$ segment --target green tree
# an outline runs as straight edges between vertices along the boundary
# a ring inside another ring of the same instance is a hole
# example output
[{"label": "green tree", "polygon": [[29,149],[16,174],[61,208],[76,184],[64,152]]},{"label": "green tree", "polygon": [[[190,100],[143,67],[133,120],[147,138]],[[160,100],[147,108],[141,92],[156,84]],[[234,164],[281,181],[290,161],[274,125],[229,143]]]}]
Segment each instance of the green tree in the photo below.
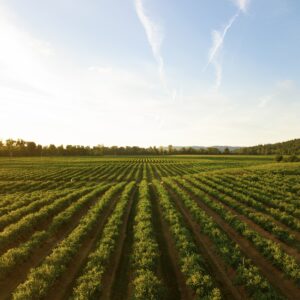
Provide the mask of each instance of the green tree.
[{"label": "green tree", "polygon": [[230,151],[228,147],[227,146],[224,150],[224,154],[228,155],[229,153],[230,155]]}]

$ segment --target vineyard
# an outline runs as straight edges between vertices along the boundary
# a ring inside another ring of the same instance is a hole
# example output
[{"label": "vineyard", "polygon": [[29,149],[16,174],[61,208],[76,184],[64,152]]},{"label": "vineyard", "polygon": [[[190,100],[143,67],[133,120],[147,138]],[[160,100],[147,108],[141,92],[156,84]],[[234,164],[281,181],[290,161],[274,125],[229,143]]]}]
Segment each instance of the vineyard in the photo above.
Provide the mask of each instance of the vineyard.
[{"label": "vineyard", "polygon": [[261,156],[219,156],[104,157],[10,158],[0,158],[0,299],[81,299],[150,299],[214,299],[300,299],[300,163],[274,163],[273,157]]}]

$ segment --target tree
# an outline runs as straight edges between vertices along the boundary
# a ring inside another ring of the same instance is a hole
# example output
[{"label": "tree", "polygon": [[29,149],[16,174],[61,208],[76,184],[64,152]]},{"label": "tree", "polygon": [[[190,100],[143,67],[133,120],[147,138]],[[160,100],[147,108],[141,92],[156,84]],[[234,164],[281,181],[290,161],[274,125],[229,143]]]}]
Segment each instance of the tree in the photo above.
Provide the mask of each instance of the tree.
[{"label": "tree", "polygon": [[50,156],[51,154],[53,156],[57,154],[57,149],[55,145],[54,144],[50,144],[48,148],[48,152]]},{"label": "tree", "polygon": [[163,146],[159,146],[159,152],[162,156],[164,154],[164,150]]},{"label": "tree", "polygon": [[217,148],[213,147],[209,147],[208,149],[207,147],[208,153],[208,154],[217,155],[215,154],[220,154],[220,150]]},{"label": "tree", "polygon": [[26,145],[27,149],[26,153],[27,151],[27,155],[32,156],[36,155],[37,146],[36,145],[34,142],[27,142]]},{"label": "tree", "polygon": [[168,153],[171,154],[174,152],[173,146],[172,145],[168,145]]},{"label": "tree", "polygon": [[15,144],[15,141],[11,139],[7,139],[9,140],[6,140],[6,146],[10,157],[14,156],[13,155],[13,152]]},{"label": "tree", "polygon": [[230,151],[228,147],[227,146],[224,150],[224,154],[228,155],[229,153],[230,155]]}]

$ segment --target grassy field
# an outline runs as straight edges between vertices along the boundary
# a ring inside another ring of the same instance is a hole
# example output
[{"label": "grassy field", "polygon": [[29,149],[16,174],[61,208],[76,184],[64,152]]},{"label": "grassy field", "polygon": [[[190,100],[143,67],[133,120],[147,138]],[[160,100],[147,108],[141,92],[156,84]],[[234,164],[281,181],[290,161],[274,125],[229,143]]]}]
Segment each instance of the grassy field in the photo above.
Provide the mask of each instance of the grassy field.
[{"label": "grassy field", "polygon": [[0,299],[207,299],[300,299],[300,163],[275,163],[272,156],[219,156],[206,156],[122,157],[0,158]]}]

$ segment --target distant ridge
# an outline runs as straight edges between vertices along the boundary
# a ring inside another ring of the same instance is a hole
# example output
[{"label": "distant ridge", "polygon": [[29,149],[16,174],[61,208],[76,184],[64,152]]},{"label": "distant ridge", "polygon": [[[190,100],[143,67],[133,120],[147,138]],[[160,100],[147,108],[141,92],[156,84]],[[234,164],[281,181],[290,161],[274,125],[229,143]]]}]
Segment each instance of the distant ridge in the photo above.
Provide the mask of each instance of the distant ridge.
[{"label": "distant ridge", "polygon": [[300,139],[295,139],[287,141],[271,144],[263,144],[255,146],[247,147],[242,147],[233,152],[239,154],[266,154],[264,155],[273,154],[286,154],[284,155],[300,154]]},{"label": "distant ridge", "polygon": [[230,152],[233,152],[241,148],[240,146],[212,146],[208,147],[204,146],[173,146],[174,149],[179,150],[184,148],[186,149],[191,148],[196,150],[203,149],[213,148],[217,148],[219,151],[224,152],[225,149],[228,148]]},{"label": "distant ridge", "polygon": [[247,147],[237,146],[213,146],[209,147],[203,146],[173,146],[174,149],[179,150],[183,149],[183,148],[187,149],[191,148],[196,150],[216,148],[223,153],[227,147],[231,153],[242,154],[258,154],[256,155],[265,154],[265,155],[272,154],[284,154],[288,155],[295,154],[300,154],[300,139],[294,139],[288,141],[275,143],[271,144],[272,143],[266,144],[261,144],[254,146]]}]

